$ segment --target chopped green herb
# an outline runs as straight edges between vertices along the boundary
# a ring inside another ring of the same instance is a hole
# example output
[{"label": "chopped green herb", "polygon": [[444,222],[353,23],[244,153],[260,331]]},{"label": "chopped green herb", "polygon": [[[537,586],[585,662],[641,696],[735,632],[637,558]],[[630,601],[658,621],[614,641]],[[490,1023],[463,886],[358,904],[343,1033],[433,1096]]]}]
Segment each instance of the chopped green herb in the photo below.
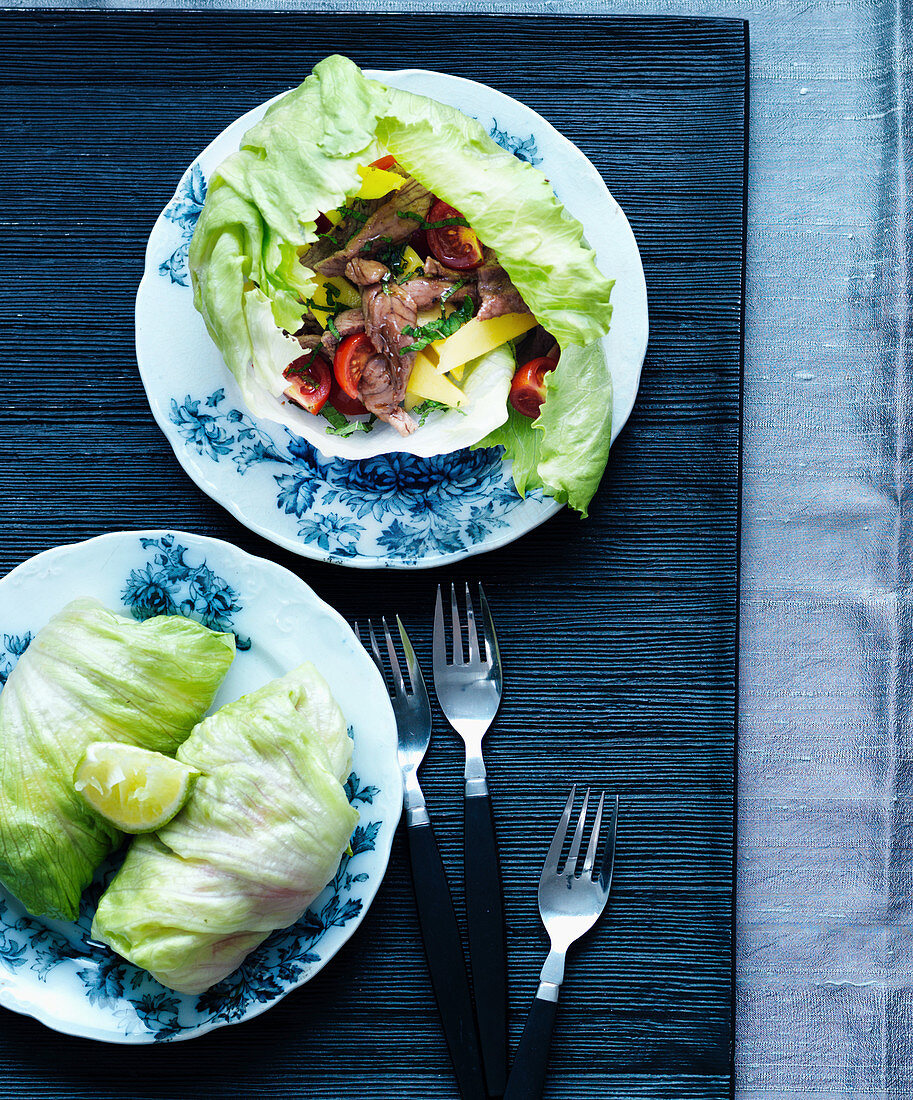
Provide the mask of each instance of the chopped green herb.
[{"label": "chopped green herb", "polygon": [[442,305],[465,284],[465,280],[460,279],[441,294],[441,304]]},{"label": "chopped green herb", "polygon": [[306,358],[304,355],[293,361],[283,372],[283,377],[289,380],[296,377],[308,379],[312,378],[310,368],[321,350],[319,344],[312,352],[305,362],[301,361]]},{"label": "chopped green herb", "polygon": [[344,437],[360,432],[368,432],[372,430],[376,419],[372,414],[368,421],[350,420],[328,403],[323,406],[321,413],[330,425],[326,430],[326,434]]},{"label": "chopped green herb", "polygon": [[334,321],[334,317],[327,315],[327,328],[336,341],[339,342],[343,339]]},{"label": "chopped green herb", "polygon": [[405,242],[385,248],[377,254],[376,259],[387,267],[394,278],[398,278],[404,271],[406,264],[405,256],[406,242]]},{"label": "chopped green herb", "polygon": [[365,205],[364,200],[359,199],[355,199],[352,204],[345,208],[346,215],[351,218],[360,225],[364,225],[367,221],[369,216],[365,209]]},{"label": "chopped green herb", "polygon": [[[450,407],[444,403],[434,400],[429,399],[416,406],[411,411],[413,416],[419,416],[419,427],[423,426],[429,414],[439,410],[449,410]],[[457,410],[462,412],[464,410]]]},{"label": "chopped green herb", "polygon": [[419,327],[408,325],[403,327],[403,333],[407,336],[416,337],[416,342],[399,349],[403,353],[422,350],[431,343],[450,336],[473,317],[473,302],[468,296],[456,310],[448,316],[442,311],[440,318],[435,319]]},{"label": "chopped green herb", "polygon": [[319,312],[327,317],[327,327],[331,333],[337,340],[341,339],[333,320],[347,308],[339,299],[340,291],[334,283],[326,282],[323,286],[327,304],[316,302],[314,298],[305,299],[304,303],[313,315]]},{"label": "chopped green herb", "polygon": [[456,217],[444,219],[434,222],[428,222],[420,215],[413,211],[398,211],[397,216],[401,218],[408,218],[417,222],[420,229],[434,229],[452,226],[458,226],[470,228],[468,221],[462,217]]}]

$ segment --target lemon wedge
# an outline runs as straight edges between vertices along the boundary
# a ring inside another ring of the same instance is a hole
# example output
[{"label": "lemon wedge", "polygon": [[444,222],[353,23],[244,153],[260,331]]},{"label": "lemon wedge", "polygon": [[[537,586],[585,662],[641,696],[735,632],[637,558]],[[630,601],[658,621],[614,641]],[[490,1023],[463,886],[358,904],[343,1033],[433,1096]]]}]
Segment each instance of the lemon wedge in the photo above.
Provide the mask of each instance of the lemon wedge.
[{"label": "lemon wedge", "polygon": [[177,814],[187,801],[200,772],[162,754],[120,742],[93,742],[87,748],[75,770],[74,785],[89,806],[121,830],[128,833],[140,833],[153,831],[163,826]]}]

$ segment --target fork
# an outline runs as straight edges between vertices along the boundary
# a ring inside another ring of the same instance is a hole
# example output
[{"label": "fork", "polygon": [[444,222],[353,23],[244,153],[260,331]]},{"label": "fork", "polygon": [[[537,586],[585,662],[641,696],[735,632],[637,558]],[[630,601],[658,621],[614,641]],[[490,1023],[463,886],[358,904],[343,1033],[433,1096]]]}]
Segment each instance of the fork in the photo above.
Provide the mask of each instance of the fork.
[{"label": "fork", "polygon": [[500,656],[490,608],[480,583],[479,596],[483,622],[484,656],[480,644],[468,583],[465,590],[467,649],[464,653],[462,628],[455,587],[451,585],[452,659],[448,663],[441,587],[437,589],[432,648],[434,684],[444,715],[465,743],[464,856],[467,923],[470,961],[486,1082],[491,1096],[502,1096],[507,1078],[507,991],[505,933],[502,891],[494,824],[481,743],[498,710],[503,686]]},{"label": "fork", "polygon": [[[421,670],[405,629],[397,615],[397,623],[408,670],[411,691],[406,690],[394,642],[385,618],[382,622],[393,687],[391,699],[398,731],[398,759],[404,782],[404,804],[414,889],[425,953],[445,1035],[463,1100],[485,1100],[486,1095],[463,949],[448,882],[417,775],[430,741],[431,721],[430,703]],[[386,684],[385,668],[372,622],[367,621],[372,656],[382,678]],[[356,636],[362,641],[358,623],[354,624]]]},{"label": "fork", "polygon": [[525,1024],[503,1100],[533,1100],[541,1095],[544,1086],[549,1047],[557,1008],[558,993],[564,977],[566,953],[570,945],[590,929],[605,909],[609,896],[613,869],[619,800],[615,797],[604,855],[600,864],[598,876],[594,877],[605,799],[602,792],[582,867],[578,876],[577,868],[590,795],[587,789],[564,867],[558,870],[576,794],[574,785],[548,851],[538,887],[539,913],[550,939],[550,950],[540,975],[540,984]]}]

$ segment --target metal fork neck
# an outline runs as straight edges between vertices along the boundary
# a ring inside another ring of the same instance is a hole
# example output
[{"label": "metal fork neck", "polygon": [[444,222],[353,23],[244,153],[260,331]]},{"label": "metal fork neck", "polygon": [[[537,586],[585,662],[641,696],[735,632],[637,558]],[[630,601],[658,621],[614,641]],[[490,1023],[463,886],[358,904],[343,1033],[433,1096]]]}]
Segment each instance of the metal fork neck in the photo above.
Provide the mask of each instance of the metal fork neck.
[{"label": "metal fork neck", "polygon": [[559,990],[564,978],[566,951],[556,949],[552,947],[540,974],[540,984],[536,995],[538,999],[543,1000],[557,1002]]},{"label": "metal fork neck", "polygon": [[406,813],[407,826],[423,825],[430,824],[430,820],[427,810],[424,796],[415,771],[404,772],[404,805]]},{"label": "metal fork neck", "polygon": [[483,760],[480,741],[478,748],[467,746],[467,751],[465,769],[465,794],[466,798],[487,796],[488,792],[486,767]]}]

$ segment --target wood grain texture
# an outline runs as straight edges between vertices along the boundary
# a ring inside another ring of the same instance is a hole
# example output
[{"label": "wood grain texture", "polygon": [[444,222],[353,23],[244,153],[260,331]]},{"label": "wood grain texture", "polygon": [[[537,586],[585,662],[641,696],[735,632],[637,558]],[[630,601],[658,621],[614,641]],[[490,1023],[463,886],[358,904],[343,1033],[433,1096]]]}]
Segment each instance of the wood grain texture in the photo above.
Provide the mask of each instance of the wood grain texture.
[{"label": "wood grain texture", "polygon": [[[547,1096],[581,1100],[727,1097],[731,1088],[731,953],[745,66],[745,27],[737,21],[485,17],[19,13],[2,15],[0,154],[5,191],[0,256],[7,321],[0,329],[0,571],[42,549],[115,529],[164,525],[220,536],[290,567],[349,618],[400,611],[420,654],[429,654],[434,583],[481,578],[489,594],[504,656],[507,691],[487,752],[504,873],[509,947],[511,1040],[516,1044],[545,949],[534,897],[544,847],[572,780],[618,790],[622,805],[615,882],[608,916],[574,953],[558,1017]],[[638,404],[586,522],[563,513],[521,541],[457,568],[426,573],[373,574],[321,565],[284,553],[243,529],[185,477],[149,413],[133,360],[133,305],[147,234],[186,165],[211,138],[243,111],[302,79],[315,61],[334,49],[378,67],[421,66],[480,79],[530,104],[579,145],[596,164],[633,224],[645,263],[651,312],[651,340]],[[57,1037],[29,1019],[4,1012],[0,1038],[0,1098],[177,1097],[452,1098],[456,1095],[421,949],[402,838],[397,836],[389,873],[359,933],[313,981],[255,1021],[165,1048],[117,1048]],[[462,769],[458,741],[438,720],[423,780],[461,912]]]}]

